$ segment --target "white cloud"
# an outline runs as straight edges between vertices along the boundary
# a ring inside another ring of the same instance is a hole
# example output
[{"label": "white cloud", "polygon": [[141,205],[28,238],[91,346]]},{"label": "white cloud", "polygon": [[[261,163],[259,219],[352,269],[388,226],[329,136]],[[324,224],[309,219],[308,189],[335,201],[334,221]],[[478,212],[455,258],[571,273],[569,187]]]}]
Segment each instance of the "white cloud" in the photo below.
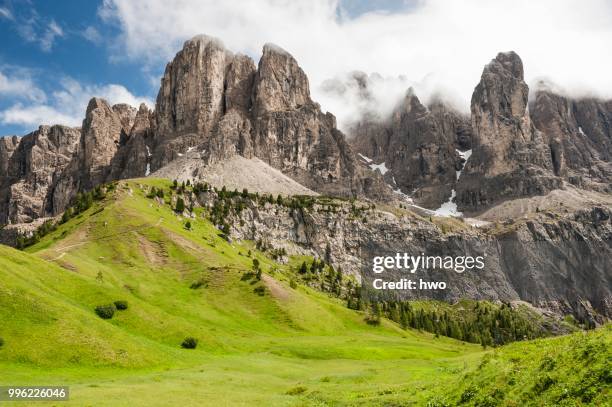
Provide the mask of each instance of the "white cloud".
[{"label": "white cloud", "polygon": [[38,39],[40,46],[43,51],[48,52],[52,49],[53,45],[56,38],[64,36],[63,29],[52,19],[48,24],[44,32]]},{"label": "white cloud", "polygon": [[[171,3],[164,0],[105,0],[99,14],[106,20],[118,23],[121,28],[120,42],[125,56],[153,65],[165,63],[180,48],[182,41],[196,34],[203,33],[219,37],[231,50],[245,52],[257,58],[264,43],[273,41],[293,54],[309,76],[314,98],[322,102],[323,107],[337,114],[341,121],[351,112],[344,109],[346,101],[326,97],[320,86],[326,79],[355,70],[396,78],[401,75],[413,81],[425,83],[423,92],[435,93],[442,90],[467,110],[473,89],[478,81],[484,65],[500,51],[515,50],[523,59],[528,81],[544,76],[566,88],[577,91],[596,90],[601,96],[612,97],[612,53],[606,51],[612,42],[612,4],[605,0],[584,0],[578,4],[571,0],[542,0],[537,2],[525,0],[469,0],[463,1],[423,0],[405,12],[387,13],[367,13],[350,20],[337,0],[264,0],[256,2],[243,2],[207,0],[183,0]],[[392,93],[401,95],[405,88]],[[426,100],[430,95],[420,94]]]},{"label": "white cloud", "polygon": [[45,93],[40,88],[36,86],[32,78],[25,72],[19,72],[11,74],[6,74],[0,71],[0,95],[17,99],[28,100],[35,102],[44,102],[46,98]]},{"label": "white cloud", "polygon": [[149,98],[136,96],[129,92],[124,86],[115,84],[97,85],[83,85],[71,78],[65,78],[60,81],[61,89],[52,93],[49,97],[50,103],[32,103],[28,105],[17,103],[5,110],[0,112],[0,122],[4,124],[13,124],[28,127],[37,126],[41,124],[62,124],[72,126],[80,126],[84,117],[88,101],[95,96],[106,99],[110,104],[125,103],[138,107],[141,102],[151,107],[154,103]]},{"label": "white cloud", "polygon": [[55,44],[56,39],[65,36],[64,30],[56,21],[52,19],[48,21],[43,20],[38,14],[35,9],[29,9],[30,15],[28,18],[21,18],[14,22],[16,29],[19,34],[25,41],[38,44],[41,50],[45,52],[50,52]]},{"label": "white cloud", "polygon": [[32,105],[28,106],[18,103],[0,113],[0,121],[4,124],[14,124],[26,126],[37,126],[43,124],[62,124],[70,126],[77,126],[81,124],[82,119],[67,114],[58,110],[54,107],[46,105]]},{"label": "white cloud", "polygon": [[12,20],[14,19],[13,15],[10,10],[4,7],[0,7],[0,17],[6,18],[7,19]]},{"label": "white cloud", "polygon": [[89,26],[82,32],[82,36],[89,41],[95,44],[100,44],[102,41],[102,36],[98,30],[94,27],[93,26]]}]

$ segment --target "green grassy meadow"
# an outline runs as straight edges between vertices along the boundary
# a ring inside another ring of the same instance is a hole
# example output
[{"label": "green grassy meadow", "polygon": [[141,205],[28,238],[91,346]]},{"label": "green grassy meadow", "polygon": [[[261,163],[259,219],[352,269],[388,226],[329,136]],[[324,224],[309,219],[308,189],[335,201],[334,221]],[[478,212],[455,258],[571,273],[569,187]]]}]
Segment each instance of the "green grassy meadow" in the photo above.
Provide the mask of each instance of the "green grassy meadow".
[{"label": "green grassy meadow", "polygon": [[[168,181],[146,179],[119,183],[115,191],[22,252],[0,245],[0,337],[5,342],[0,348],[0,385],[70,385],[70,402],[47,402],[57,406],[258,405],[301,406],[382,405],[458,405],[462,399],[465,405],[604,405],[610,390],[610,328],[484,350],[479,346],[400,327],[384,319],[379,326],[366,325],[363,313],[348,309],[342,301],[305,286],[290,287],[291,265],[277,263],[255,248],[252,242],[229,242],[219,236],[219,231],[201,216],[191,220],[192,230],[185,229],[184,221],[167,206],[147,198],[143,184],[167,187]],[[129,309],[116,311],[112,319],[101,319],[94,311],[96,306],[127,300]],[[242,278],[252,267],[254,257],[258,259],[265,276],[260,280]],[[197,349],[182,349],[181,344],[185,337],[198,338]],[[264,287],[264,295],[257,295],[256,287]],[[598,377],[594,383],[588,382],[591,375]]]}]

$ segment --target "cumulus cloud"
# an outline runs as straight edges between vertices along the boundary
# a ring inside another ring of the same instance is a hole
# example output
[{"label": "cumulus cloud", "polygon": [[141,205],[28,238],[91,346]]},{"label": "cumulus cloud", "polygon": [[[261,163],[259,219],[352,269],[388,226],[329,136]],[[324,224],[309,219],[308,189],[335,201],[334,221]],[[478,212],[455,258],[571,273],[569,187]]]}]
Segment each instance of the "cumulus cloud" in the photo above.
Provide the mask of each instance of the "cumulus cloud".
[{"label": "cumulus cloud", "polygon": [[35,127],[42,124],[62,124],[70,126],[76,126],[80,125],[81,120],[74,116],[70,116],[54,107],[46,105],[33,105],[25,106],[21,103],[17,103],[9,108],[0,112],[0,121],[4,124],[14,124],[26,126],[31,126]]},{"label": "cumulus cloud", "polygon": [[[214,0],[184,0],[170,3],[163,0],[104,0],[99,13],[106,21],[117,23],[120,28],[121,55],[159,66],[171,58],[185,40],[196,34],[204,33],[218,37],[232,50],[246,53],[258,59],[263,43],[274,42],[291,52],[309,76],[314,97],[327,109],[341,116],[352,113],[343,109],[347,101],[326,95],[322,86],[326,80],[355,70],[379,74],[383,78],[406,78],[422,86],[420,97],[426,99],[437,93],[443,93],[467,112],[472,91],[480,76],[483,66],[500,51],[514,50],[523,58],[527,81],[544,76],[577,94],[594,90],[603,97],[612,97],[612,53],[605,51],[612,42],[612,4],[605,0],[587,0],[577,3],[571,0],[542,0],[537,2],[525,0],[468,0],[464,1],[426,0],[412,2],[412,6],[390,12],[360,12],[357,17],[350,17],[350,3],[333,0],[264,0],[256,2],[221,2]],[[401,89],[391,93],[400,96],[406,89]]]},{"label": "cumulus cloud", "polygon": [[48,97],[49,103],[34,103],[26,104],[19,102],[0,112],[0,122],[4,124],[21,125],[25,127],[35,127],[41,124],[62,124],[70,126],[79,126],[82,122],[88,102],[94,96],[104,98],[111,104],[126,103],[136,107],[141,103],[146,103],[149,107],[153,106],[153,101],[148,98],[136,96],[123,86],[115,84],[95,85],[84,85],[71,78],[65,78],[60,81],[60,89],[51,93]]},{"label": "cumulus cloud", "polygon": [[35,102],[44,102],[46,98],[45,94],[34,82],[27,70],[18,70],[14,73],[7,73],[0,70],[0,95],[17,99],[29,100]]}]

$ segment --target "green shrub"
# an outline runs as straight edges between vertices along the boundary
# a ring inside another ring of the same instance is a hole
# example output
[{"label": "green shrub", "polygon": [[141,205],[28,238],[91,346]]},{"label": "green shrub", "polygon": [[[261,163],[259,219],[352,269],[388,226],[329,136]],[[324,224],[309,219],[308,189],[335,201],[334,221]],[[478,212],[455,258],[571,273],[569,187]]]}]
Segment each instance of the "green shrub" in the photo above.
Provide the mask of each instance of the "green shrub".
[{"label": "green shrub", "polygon": [[198,341],[196,338],[190,337],[186,337],[181,344],[181,347],[185,349],[194,349],[197,347]]},{"label": "green shrub", "polygon": [[185,209],[185,205],[184,201],[180,196],[177,200],[176,204],[175,211],[179,213],[183,213]]},{"label": "green shrub", "polygon": [[116,309],[114,304],[108,304],[106,305],[100,305],[95,308],[95,311],[98,316],[103,319],[110,319],[112,318],[114,314]]},{"label": "green shrub", "polygon": [[466,403],[472,400],[477,393],[477,389],[473,386],[470,386],[463,392],[460,399],[460,403]]},{"label": "green shrub", "polygon": [[548,355],[546,355],[543,359],[541,364],[540,366],[540,370],[551,371],[555,368],[556,362],[554,358]]},{"label": "green shrub", "polygon": [[0,339],[0,348],[2,348],[4,344],[5,343],[3,338],[1,336]]},{"label": "green shrub", "polygon": [[293,279],[291,279],[289,284],[292,289],[296,289],[298,286],[297,282]]},{"label": "green shrub", "polygon": [[538,395],[547,390],[557,381],[547,374],[544,375],[539,377],[533,387],[533,392]]},{"label": "green shrub", "polygon": [[307,388],[303,386],[297,386],[291,389],[286,392],[287,395],[297,395],[302,394],[307,391]]},{"label": "green shrub", "polygon": [[263,296],[265,293],[265,287],[261,286],[257,286],[253,291],[260,296]]},{"label": "green shrub", "polygon": [[198,289],[202,287],[206,288],[208,287],[208,283],[204,280],[203,279],[199,279],[191,284],[190,287],[192,289]]},{"label": "green shrub", "polygon": [[128,309],[128,302],[125,300],[118,300],[114,302],[114,304],[117,310],[124,310]]}]

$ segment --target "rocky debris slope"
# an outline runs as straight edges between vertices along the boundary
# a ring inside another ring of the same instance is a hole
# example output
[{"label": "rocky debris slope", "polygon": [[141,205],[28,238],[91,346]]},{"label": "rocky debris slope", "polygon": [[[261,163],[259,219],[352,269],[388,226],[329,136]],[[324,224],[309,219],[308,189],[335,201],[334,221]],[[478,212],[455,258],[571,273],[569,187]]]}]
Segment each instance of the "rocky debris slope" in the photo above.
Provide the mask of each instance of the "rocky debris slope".
[{"label": "rocky debris slope", "polygon": [[317,193],[303,186],[278,170],[268,165],[256,157],[252,158],[247,158],[237,155],[225,160],[205,165],[200,153],[195,151],[178,158],[151,175],[157,178],[175,179],[179,182],[185,182],[193,180],[194,178],[207,183],[219,189],[224,187],[231,191],[236,190],[241,191],[245,188],[252,192],[271,194],[275,196],[279,194],[288,195],[317,195]]},{"label": "rocky debris slope", "polygon": [[[402,278],[447,282],[445,290],[400,290],[390,294],[405,298],[428,298],[454,302],[463,298],[509,301],[524,300],[536,306],[562,314],[571,312],[582,320],[602,321],[601,316],[612,317],[612,276],[608,259],[612,254],[612,210],[598,205],[572,212],[544,212],[515,221],[494,224],[486,228],[474,228],[460,222],[431,223],[405,210],[374,209],[370,204],[316,198],[313,204],[247,203],[239,213],[231,213],[225,220],[231,224],[232,238],[258,241],[260,246],[272,249],[284,249],[291,254],[309,254],[326,260],[344,272],[359,276],[365,286],[371,285],[373,277],[397,282]],[[392,270],[379,274],[372,274],[372,261],[375,256],[395,256],[397,252],[417,256],[484,256],[485,269],[458,273],[452,270],[420,270],[413,274],[404,271]],[[198,204],[210,208],[219,197],[213,192],[203,192],[196,197]]]}]

